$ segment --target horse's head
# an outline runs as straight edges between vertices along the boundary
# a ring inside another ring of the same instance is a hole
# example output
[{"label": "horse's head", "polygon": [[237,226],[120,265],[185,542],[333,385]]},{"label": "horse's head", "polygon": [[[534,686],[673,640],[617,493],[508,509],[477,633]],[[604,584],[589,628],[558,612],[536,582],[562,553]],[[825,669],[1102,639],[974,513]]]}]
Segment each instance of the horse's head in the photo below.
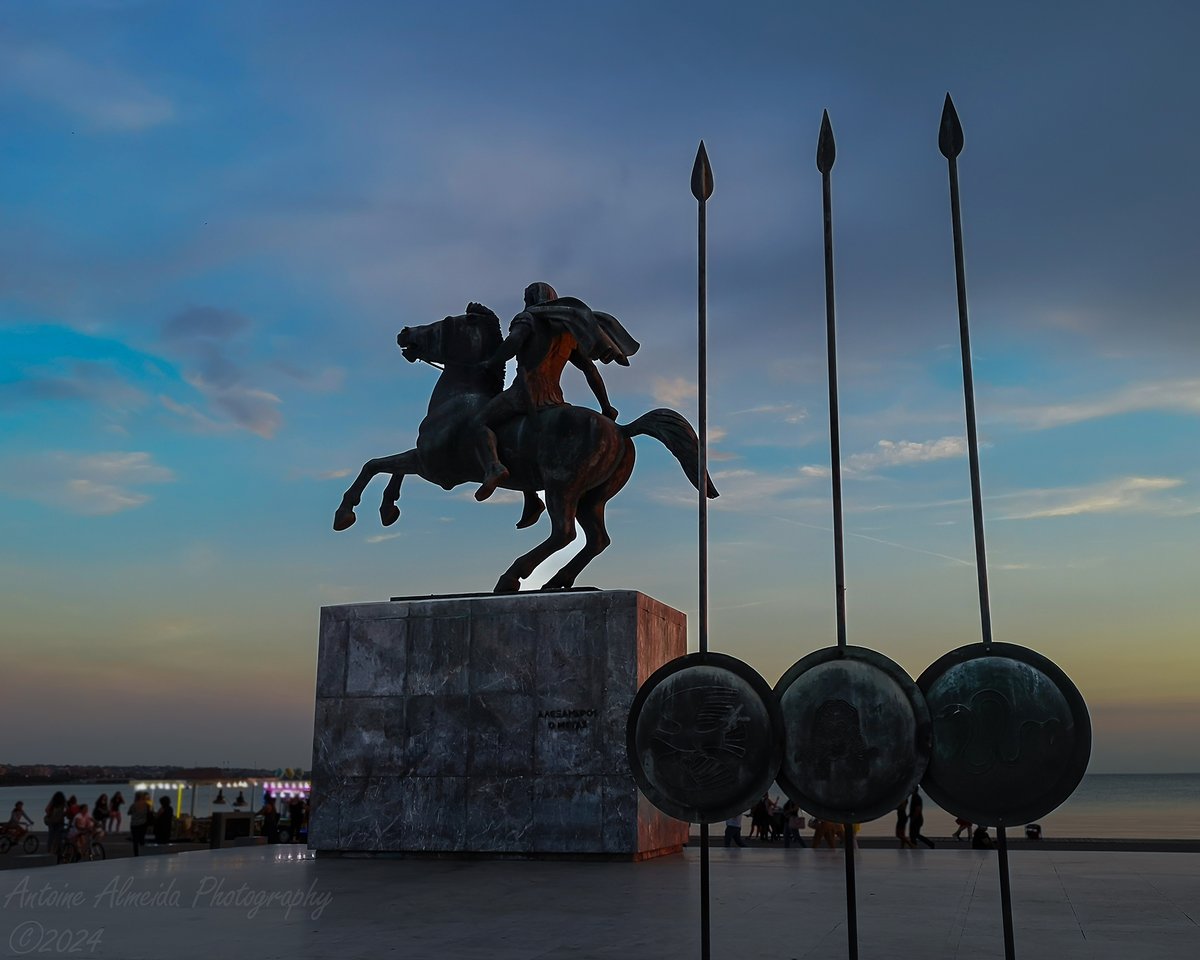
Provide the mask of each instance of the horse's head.
[{"label": "horse's head", "polygon": [[397,336],[397,342],[408,361],[422,360],[450,365],[472,365],[488,359],[496,352],[502,341],[499,318],[491,311],[480,304],[470,303],[465,314],[451,317],[426,325],[403,328]]}]

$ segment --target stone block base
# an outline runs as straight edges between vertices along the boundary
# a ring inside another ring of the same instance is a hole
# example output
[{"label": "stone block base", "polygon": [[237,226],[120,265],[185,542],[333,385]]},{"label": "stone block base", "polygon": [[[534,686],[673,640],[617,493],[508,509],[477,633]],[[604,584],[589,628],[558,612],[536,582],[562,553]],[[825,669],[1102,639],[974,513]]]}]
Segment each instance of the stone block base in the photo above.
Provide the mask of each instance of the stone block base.
[{"label": "stone block base", "polygon": [[605,856],[635,859],[678,851],[687,840],[687,825],[662,815],[640,795],[628,770],[625,742],[626,717],[637,687],[660,665],[686,653],[686,618],[679,612],[635,591],[582,591],[354,604],[322,608],[318,665],[310,846],[321,852]]}]

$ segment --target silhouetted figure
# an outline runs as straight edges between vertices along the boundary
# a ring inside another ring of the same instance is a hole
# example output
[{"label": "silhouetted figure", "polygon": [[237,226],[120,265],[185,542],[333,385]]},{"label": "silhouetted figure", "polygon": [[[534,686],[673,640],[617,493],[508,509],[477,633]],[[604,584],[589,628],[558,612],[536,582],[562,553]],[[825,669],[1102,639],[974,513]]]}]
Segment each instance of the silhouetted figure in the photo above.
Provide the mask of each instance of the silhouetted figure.
[{"label": "silhouetted figure", "polygon": [[971,821],[961,818],[956,818],[955,822],[957,828],[952,836],[955,840],[960,839],[961,834],[965,831],[969,834],[972,832],[972,825]]},{"label": "silhouetted figure", "polygon": [[782,811],[784,820],[783,833],[784,847],[789,848],[793,840],[801,847],[807,846],[801,834],[801,830],[804,825],[804,818],[796,802],[789,799],[785,804]]},{"label": "silhouetted figure", "polygon": [[757,832],[761,840],[769,840],[770,822],[768,805],[769,797],[765,795],[752,807],[750,813],[751,821],[750,837],[753,838]]},{"label": "silhouetted figure", "polygon": [[146,835],[153,822],[153,814],[147,794],[142,791],[137,791],[129,810],[130,834],[134,856],[139,856],[139,849],[145,842]]},{"label": "silhouetted figure", "polygon": [[109,804],[109,814],[106,829],[108,833],[114,834],[120,830],[122,819],[121,809],[125,804],[125,800],[122,793],[119,790],[112,798]]},{"label": "silhouetted figure", "polygon": [[747,846],[741,835],[741,815],[735,815],[726,820],[726,826],[724,840],[724,846],[728,847],[734,844],[739,847],[743,847]]},{"label": "silhouetted figure", "polygon": [[24,810],[23,801],[17,800],[14,805],[8,822],[4,827],[15,842],[22,839],[28,832],[25,825],[32,826],[34,822]]},{"label": "silhouetted figure", "polygon": [[909,837],[912,846],[916,846],[918,841],[932,849],[935,845],[933,841],[922,835],[921,830],[923,826],[923,801],[920,794],[919,789],[915,789],[910,799],[909,808]]},{"label": "silhouetted figure", "polygon": [[975,830],[972,836],[972,849],[993,849],[994,844],[985,826],[980,825]]},{"label": "silhouetted figure", "polygon": [[302,797],[298,796],[291,800],[288,804],[290,842],[295,843],[301,843],[300,835],[305,819],[305,804]]},{"label": "silhouetted figure", "polygon": [[62,791],[57,791],[52,797],[45,809],[44,822],[48,829],[48,853],[58,854],[65,838],[66,831],[67,799]]},{"label": "silhouetted figure", "polygon": [[906,802],[902,801],[898,806],[896,810],[897,816],[897,822],[895,828],[895,835],[900,843],[901,848],[910,848],[915,845],[908,839],[907,830],[908,815]]},{"label": "silhouetted figure", "polygon": [[91,814],[97,827],[104,828],[108,820],[110,809],[109,800],[107,794],[101,794],[97,799],[91,809]]},{"label": "silhouetted figure", "polygon": [[269,844],[279,844],[279,823],[280,817],[273,796],[267,792],[264,796],[264,803],[258,814],[263,818],[263,832]]},{"label": "silhouetted figure", "polygon": [[154,817],[154,836],[156,844],[170,844],[175,813],[167,796],[162,796],[160,800],[160,806]]},{"label": "silhouetted figure", "polygon": [[1025,836],[1027,840],[1034,841],[1040,841],[1042,838],[1042,829],[1040,824],[1034,823],[1025,825]]}]

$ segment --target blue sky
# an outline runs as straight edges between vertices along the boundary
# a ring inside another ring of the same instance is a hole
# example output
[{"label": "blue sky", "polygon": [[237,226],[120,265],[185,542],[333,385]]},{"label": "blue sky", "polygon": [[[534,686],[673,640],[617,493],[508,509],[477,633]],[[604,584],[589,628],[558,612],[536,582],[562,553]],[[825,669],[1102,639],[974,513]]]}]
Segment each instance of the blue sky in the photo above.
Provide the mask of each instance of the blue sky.
[{"label": "blue sky", "polygon": [[[318,606],[402,594],[484,590],[539,534],[513,530],[519,507],[407,481],[398,525],[378,527],[376,481],[351,532],[332,532],[332,510],[362,461],[411,447],[434,373],[402,362],[394,333],[483,301],[507,320],[534,279],[616,315],[644,345],[630,368],[603,370],[623,421],[664,403],[695,417],[695,208],[688,181],[697,140],[705,138],[716,176],[710,224],[710,412],[719,499],[712,512],[712,646],[751,661],[770,680],[834,637],[819,178],[813,160],[821,110],[828,108],[839,143],[834,183],[850,640],[893,656],[915,675],[947,649],[979,638],[945,169],[935,143],[943,95],[952,91],[967,134],[961,171],[995,635],[1049,654],[1078,682],[1094,713],[1096,772],[1196,770],[1195,576],[1200,515],[1198,274],[1196,9],[1186,4],[849,5],[822,11],[786,4],[49,3],[8,5],[0,38],[0,438],[0,539],[5,645],[28,681],[5,692],[23,735],[2,742],[0,761],[308,764]],[[580,582],[642,590],[695,616],[695,517],[690,488],[665,450],[643,440],[634,477],[608,511],[614,544]],[[567,396],[590,404],[585,384],[567,371]]]}]

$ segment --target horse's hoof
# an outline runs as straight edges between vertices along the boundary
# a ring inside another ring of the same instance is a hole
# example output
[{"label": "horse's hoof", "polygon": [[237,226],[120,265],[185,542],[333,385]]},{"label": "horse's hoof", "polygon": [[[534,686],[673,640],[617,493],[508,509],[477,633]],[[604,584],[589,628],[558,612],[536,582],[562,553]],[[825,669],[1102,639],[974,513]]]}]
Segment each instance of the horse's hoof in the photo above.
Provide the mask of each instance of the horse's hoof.
[{"label": "horse's hoof", "polygon": [[506,575],[500,578],[493,590],[493,594],[502,594],[519,592],[520,586],[520,579],[514,576]]},{"label": "horse's hoof", "polygon": [[517,529],[522,529],[530,527],[537,523],[545,509],[544,505],[539,497],[535,502],[535,506],[532,510],[527,506],[516,526]]},{"label": "horse's hoof", "polygon": [[384,526],[389,526],[395,523],[399,519],[401,512],[396,505],[391,504],[380,506],[380,513],[381,521]]},{"label": "horse's hoof", "polygon": [[343,511],[339,510],[335,515],[333,526],[335,531],[342,531],[347,529],[356,523],[356,515],[352,509]]}]

